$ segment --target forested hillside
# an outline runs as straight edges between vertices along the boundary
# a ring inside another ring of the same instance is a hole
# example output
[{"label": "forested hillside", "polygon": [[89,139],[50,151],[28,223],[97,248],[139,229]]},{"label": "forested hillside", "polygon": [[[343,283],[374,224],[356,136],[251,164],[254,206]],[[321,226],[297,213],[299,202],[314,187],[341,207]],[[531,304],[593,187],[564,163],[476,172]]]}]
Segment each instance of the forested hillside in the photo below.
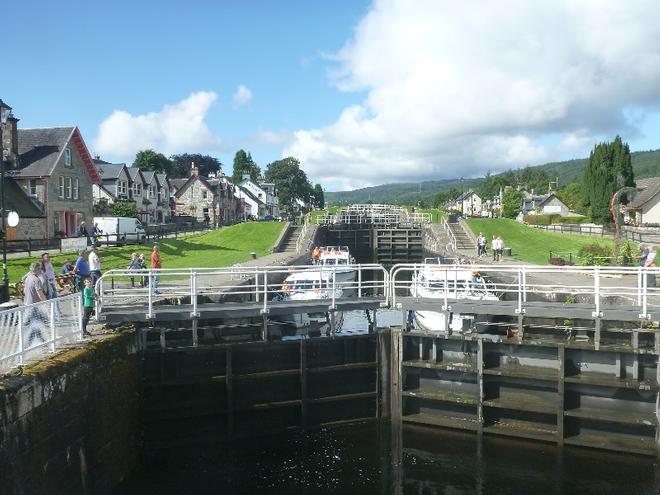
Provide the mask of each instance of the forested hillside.
[{"label": "forested hillside", "polygon": [[[404,183],[388,184],[348,191],[336,192],[325,192],[325,200],[330,203],[364,203],[369,202],[378,203],[415,204],[419,201],[429,202],[437,192],[454,188],[461,191],[461,184],[459,178],[435,181],[427,181],[419,183]],[[553,162],[528,168],[534,171],[542,171],[551,177],[559,177],[559,185],[581,180],[583,176],[588,158],[557,162]],[[631,153],[631,157],[635,178],[651,177],[660,175],[660,149],[648,151],[640,151]],[[463,190],[477,189],[485,178],[465,179],[463,185]],[[507,172],[490,176],[495,177],[508,173]]]}]

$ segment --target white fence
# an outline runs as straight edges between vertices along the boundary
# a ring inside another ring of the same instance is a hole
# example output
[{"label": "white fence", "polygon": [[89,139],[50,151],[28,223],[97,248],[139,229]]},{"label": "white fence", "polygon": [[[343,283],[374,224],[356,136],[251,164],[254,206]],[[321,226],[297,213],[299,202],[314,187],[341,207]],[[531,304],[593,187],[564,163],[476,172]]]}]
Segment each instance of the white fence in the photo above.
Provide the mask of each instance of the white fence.
[{"label": "white fence", "polygon": [[[593,317],[599,316],[603,307],[616,300],[616,305],[626,304],[638,310],[640,319],[646,319],[648,315],[648,306],[660,306],[660,289],[655,286],[656,277],[660,274],[660,268],[622,267],[598,267],[477,265],[444,265],[401,264],[393,266],[390,272],[391,288],[391,305],[396,307],[398,297],[409,297],[415,293],[411,275],[416,275],[425,270],[434,270],[434,279],[443,282],[439,285],[445,289],[437,292],[438,299],[444,302],[438,306],[448,307],[448,299],[459,297],[452,288],[457,286],[456,280],[465,282],[466,272],[478,272],[487,282],[487,288],[495,295],[517,303],[517,312],[524,313],[525,306],[531,295],[542,295],[550,300],[558,293],[579,297],[581,302],[593,305]],[[467,292],[469,283],[464,285]]]},{"label": "white fence", "polygon": [[297,300],[325,299],[333,308],[338,298],[382,298],[385,305],[389,297],[389,272],[380,264],[360,264],[356,265],[319,266],[315,265],[255,267],[245,267],[145,270],[140,271],[110,270],[104,273],[97,283],[97,315],[116,306],[144,306],[146,316],[152,317],[159,302],[165,299],[190,299],[193,314],[197,313],[200,296],[224,301],[250,299],[261,306],[263,312],[268,313],[269,306],[284,299],[287,294],[283,283],[288,276],[308,273],[310,280],[318,280],[318,284],[312,284],[303,288],[297,296]]},{"label": "white fence", "polygon": [[66,344],[77,341],[82,338],[82,300],[80,294],[73,294],[58,298],[0,312],[0,372],[14,366],[23,364],[29,359],[37,358],[45,353],[54,351]]}]

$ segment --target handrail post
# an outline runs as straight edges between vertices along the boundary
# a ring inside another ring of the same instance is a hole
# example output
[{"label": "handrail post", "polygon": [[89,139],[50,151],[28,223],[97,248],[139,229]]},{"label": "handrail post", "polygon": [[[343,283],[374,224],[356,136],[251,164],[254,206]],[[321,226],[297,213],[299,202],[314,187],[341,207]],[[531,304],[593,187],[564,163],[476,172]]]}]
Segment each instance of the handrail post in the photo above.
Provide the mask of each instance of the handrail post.
[{"label": "handrail post", "polygon": [[198,316],[197,305],[198,307],[197,287],[196,272],[191,268],[191,279],[190,288],[191,292],[192,312],[192,316],[196,317]]},{"label": "handrail post", "polygon": [[267,314],[268,310],[268,279],[267,281],[268,270],[264,268],[263,278],[264,282],[263,295],[264,300],[263,303],[263,310],[264,314]]},{"label": "handrail post", "polygon": [[148,309],[147,318],[151,319],[153,316],[153,270],[148,268]]},{"label": "handrail post", "polygon": [[527,272],[525,266],[523,266],[522,269],[522,277],[523,297],[523,302],[527,303],[527,289],[526,276]]},{"label": "handrail post", "polygon": [[55,299],[49,299],[49,315],[50,323],[51,339],[50,348],[51,352],[55,352],[56,346],[56,337],[55,314],[55,302],[54,304]]},{"label": "handrail post", "polygon": [[516,311],[517,314],[522,314],[522,276],[523,276],[521,267],[518,270],[518,307]]},{"label": "handrail post", "polygon": [[600,317],[600,270],[597,265],[594,269],[594,293],[595,311],[593,314],[594,317]]},{"label": "handrail post", "polygon": [[18,314],[19,346],[19,365],[22,365],[24,362],[24,355],[25,351],[24,346],[23,323],[23,311],[18,310]]},{"label": "handrail post", "polygon": [[642,306],[642,269],[640,265],[637,269],[637,300],[638,306]]},{"label": "handrail post", "polygon": [[360,265],[358,265],[358,298],[361,298],[362,296],[362,266]]},{"label": "handrail post", "polygon": [[333,265],[332,274],[332,304],[331,308],[334,310],[336,307],[336,303],[335,299],[336,299],[335,295],[336,291],[336,269]]},{"label": "handrail post", "polygon": [[255,267],[254,290],[255,288],[255,302],[259,302],[260,300],[259,287],[259,282],[258,267]]},{"label": "handrail post", "polygon": [[79,297],[75,299],[74,307],[78,306],[77,307],[78,322],[79,338],[82,339],[84,338],[83,323],[83,298]]}]

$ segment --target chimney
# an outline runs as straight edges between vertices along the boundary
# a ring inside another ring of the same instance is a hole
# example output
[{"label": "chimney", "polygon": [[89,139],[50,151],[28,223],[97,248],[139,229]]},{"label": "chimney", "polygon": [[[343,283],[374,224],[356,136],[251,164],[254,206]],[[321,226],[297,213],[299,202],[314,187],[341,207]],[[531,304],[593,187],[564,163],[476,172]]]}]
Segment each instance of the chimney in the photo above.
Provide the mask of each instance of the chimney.
[{"label": "chimney", "polygon": [[193,177],[193,176],[197,176],[199,175],[199,171],[197,167],[195,166],[194,162],[191,162],[190,176]]},{"label": "chimney", "polygon": [[19,120],[10,113],[3,125],[2,141],[2,149],[7,150],[5,154],[5,161],[8,169],[18,169],[18,139],[17,124]]}]

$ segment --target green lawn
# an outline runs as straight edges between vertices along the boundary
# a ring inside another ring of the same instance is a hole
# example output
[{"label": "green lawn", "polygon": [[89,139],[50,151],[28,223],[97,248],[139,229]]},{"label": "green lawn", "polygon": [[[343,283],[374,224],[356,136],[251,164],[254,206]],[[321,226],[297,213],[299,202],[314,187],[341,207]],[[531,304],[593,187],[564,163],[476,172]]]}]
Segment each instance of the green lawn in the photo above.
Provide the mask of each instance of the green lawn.
[{"label": "green lawn", "polygon": [[[259,257],[270,253],[285,224],[278,222],[247,222],[201,234],[178,239],[168,238],[159,241],[164,268],[213,267],[225,267],[251,259],[251,252],[256,252]],[[113,268],[127,268],[133,252],[143,253],[148,260],[153,244],[121,246],[103,247],[98,251],[102,259],[102,267],[104,271]],[[16,282],[28,271],[29,264],[38,260],[38,256],[8,259],[8,271],[11,283]],[[68,258],[74,261],[76,257],[72,254],[62,255],[51,252],[56,273],[61,269],[64,259]]]},{"label": "green lawn", "polygon": [[575,256],[582,246],[593,243],[613,245],[613,240],[607,237],[603,238],[587,236],[556,233],[538,230],[509,219],[466,219],[467,223],[477,236],[481,231],[488,239],[488,250],[490,254],[493,235],[498,235],[503,239],[505,247],[512,247],[512,258],[536,264],[548,264],[549,251],[567,253],[572,252]]}]

